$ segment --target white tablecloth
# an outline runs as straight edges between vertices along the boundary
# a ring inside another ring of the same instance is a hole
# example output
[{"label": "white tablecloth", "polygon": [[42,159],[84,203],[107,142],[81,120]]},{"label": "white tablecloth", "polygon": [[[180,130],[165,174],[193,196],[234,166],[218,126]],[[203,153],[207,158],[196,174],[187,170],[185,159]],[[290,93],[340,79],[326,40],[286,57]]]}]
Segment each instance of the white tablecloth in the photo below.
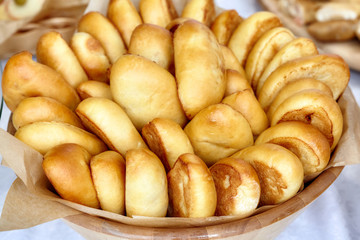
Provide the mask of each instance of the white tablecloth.
[{"label": "white tablecloth", "polygon": [[[360,165],[346,166],[335,182],[298,217],[276,240],[292,240],[303,239],[320,240],[324,239],[331,240],[341,240],[360,239],[360,208],[359,204],[360,194]],[[0,232],[0,239],[23,240],[29,239],[34,240],[46,240],[44,239],[59,240],[67,239],[78,240],[83,239],[81,236],[69,227],[61,220],[56,220],[27,229],[4,232]],[[216,2],[222,7],[227,9],[234,8],[238,11],[241,16],[246,17],[256,11],[263,10],[255,0],[248,1],[232,0],[217,0]],[[15,178],[15,174],[8,168],[0,166],[0,209],[2,209],[8,189]],[[349,85],[359,105],[360,103],[360,73],[352,71]],[[0,123],[1,128],[6,129],[8,117],[10,113],[5,107]],[[4,62],[1,63],[3,68]]]}]

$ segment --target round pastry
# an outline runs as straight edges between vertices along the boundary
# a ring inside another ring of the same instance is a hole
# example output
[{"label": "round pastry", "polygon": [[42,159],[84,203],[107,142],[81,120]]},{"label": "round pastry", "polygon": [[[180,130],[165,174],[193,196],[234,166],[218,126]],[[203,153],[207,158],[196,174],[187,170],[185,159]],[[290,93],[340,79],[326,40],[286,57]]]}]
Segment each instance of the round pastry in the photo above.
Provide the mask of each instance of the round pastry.
[{"label": "round pastry", "polygon": [[4,69],[2,77],[2,91],[4,100],[10,111],[14,111],[18,104],[25,98],[35,96],[43,96],[53,98],[64,104],[72,110],[74,110],[80,101],[80,99],[75,90],[69,83],[65,81],[59,73],[47,66],[36,62],[32,60],[32,56],[30,52],[25,51],[14,55],[9,59]]},{"label": "round pastry", "polygon": [[140,0],[139,4],[139,8],[140,14],[144,22],[144,23],[148,23],[160,26],[165,28],[172,20],[178,17],[178,15],[174,6],[173,2],[168,0]]},{"label": "round pastry", "polygon": [[82,100],[83,100],[87,98],[94,97],[106,98],[112,100],[112,96],[109,84],[102,82],[92,80],[88,80],[88,81],[81,83],[76,89],[77,92]]},{"label": "round pastry", "polygon": [[150,122],[143,127],[142,131],[142,135],[145,141],[149,147],[161,160],[167,172],[172,168],[175,162],[181,154],[186,153],[194,153],[192,146],[188,137],[183,130],[180,125],[172,120],[163,118],[156,118]]},{"label": "round pastry", "polygon": [[208,107],[199,112],[186,126],[184,129],[185,133],[187,134],[194,149],[195,154],[198,156],[209,166],[221,159],[229,156],[237,151],[253,144],[253,135],[249,123],[242,114],[226,104],[219,103]]},{"label": "round pastry", "polygon": [[50,149],[45,155],[42,163],[42,167],[47,177],[57,192],[63,199],[91,207],[96,208],[100,207],[99,203],[92,179],[89,167],[89,164],[91,156],[87,150],[81,146],[76,144],[68,143],[58,145]]},{"label": "round pastry", "polygon": [[106,151],[92,157],[90,161],[90,166],[91,174],[92,178],[100,205],[101,209],[123,215],[125,212],[125,162],[122,156],[118,153],[114,151]]},{"label": "round pastry", "polygon": [[31,123],[41,121],[46,122],[55,121],[67,123],[75,126],[80,128],[84,128],[80,120],[74,112],[64,105],[54,99],[46,97],[31,97],[23,99],[20,103],[13,113],[12,118],[12,123],[16,130],[17,130],[21,127]]},{"label": "round pastry", "polygon": [[125,156],[126,151],[135,148],[147,148],[147,147],[140,135],[129,118],[120,106],[111,100],[104,98],[87,98],[80,103],[76,109],[76,113],[80,118],[85,126],[98,136],[106,143],[109,148],[118,152]]},{"label": "round pastry", "polygon": [[213,0],[189,0],[185,5],[182,12],[181,17],[186,18],[190,18],[198,21],[209,27],[213,21],[216,15],[215,9],[215,5]]},{"label": "round pastry", "polygon": [[283,103],[278,106],[273,115],[271,120],[271,127],[281,122],[290,121],[300,121],[311,124],[320,130],[324,134],[328,141],[332,150],[335,148],[341,136],[343,128],[343,118],[341,110],[337,102],[331,97],[316,89],[309,89],[295,94],[288,98]]},{"label": "round pastry", "polygon": [[43,34],[40,38],[37,43],[36,53],[37,61],[50,67],[61,74],[64,79],[73,87],[75,88],[81,83],[88,80],[88,77],[83,69],[74,53],[71,49],[67,43],[58,32],[50,31],[50,32]]},{"label": "round pastry", "polygon": [[169,201],[168,192],[168,184],[165,170],[159,158],[149,150],[145,149],[131,149],[126,154],[126,185],[125,202],[127,216],[135,216],[162,217],[166,216]]},{"label": "round pastry", "polygon": [[226,88],[225,92],[224,97],[226,97],[230,95],[241,91],[248,90],[253,94],[254,94],[249,82],[247,80],[244,76],[237,71],[235,70],[230,69],[226,69],[225,74],[226,84]]},{"label": "round pastry", "polygon": [[303,165],[304,171],[304,181],[306,182],[313,179],[323,171],[327,165],[330,159],[330,146],[325,136],[316,128],[312,125],[297,121],[290,121],[288,122],[281,122],[265,130],[256,140],[255,145],[257,145],[268,142],[280,145],[290,150],[299,158]]},{"label": "round pastry", "polygon": [[78,32],[85,32],[91,35],[100,42],[105,52],[111,63],[111,64],[115,63],[118,58],[122,55],[126,53],[126,48],[124,43],[118,31],[108,18],[104,16],[98,12],[89,12],[84,15],[80,18],[77,28]]},{"label": "round pastry", "polygon": [[230,10],[225,10],[223,11],[216,17],[211,26],[211,29],[214,33],[219,43],[223,45],[227,45],[230,38],[234,31],[243,20],[243,18],[238,14],[236,10],[232,9]]},{"label": "round pastry", "polygon": [[217,205],[215,215],[220,216],[232,215],[244,217],[249,216],[257,208],[260,198],[260,194],[261,192],[259,178],[254,168],[246,161],[236,158],[225,158],[214,164],[210,169],[215,184],[217,195]]},{"label": "round pastry", "polygon": [[261,188],[260,205],[271,205],[281,203],[293,197],[300,189],[303,183],[304,176],[304,172],[302,164],[298,157],[289,150],[279,145],[269,143],[265,143],[248,147],[232,155],[231,157],[243,159],[252,165],[257,173],[259,178]]},{"label": "round pastry", "polygon": [[92,155],[94,155],[107,150],[106,145],[99,139],[94,135],[82,129],[66,123],[58,122],[37,122],[26,125],[18,129],[15,134],[15,137],[33,148],[39,152],[44,155],[48,151],[52,148],[60,144],[69,143],[75,143],[82,146]]},{"label": "round pastry", "polygon": [[208,168],[204,162],[198,156],[188,153],[180,156],[173,167],[168,174],[169,194],[169,215],[176,217],[209,217],[214,215],[217,203],[217,195],[214,181]]},{"label": "round pastry", "polygon": [[225,70],[229,69],[238,71],[241,76],[245,79],[247,79],[247,77],[244,69],[234,54],[231,49],[226,46],[222,45],[220,45],[221,51],[223,55],[224,59]]},{"label": "round pastry", "polygon": [[84,32],[77,32],[72,36],[71,40],[70,45],[75,54],[89,77],[89,79],[104,82],[108,82],[109,80],[107,74],[107,72],[110,66],[110,63],[100,42],[89,34]]}]

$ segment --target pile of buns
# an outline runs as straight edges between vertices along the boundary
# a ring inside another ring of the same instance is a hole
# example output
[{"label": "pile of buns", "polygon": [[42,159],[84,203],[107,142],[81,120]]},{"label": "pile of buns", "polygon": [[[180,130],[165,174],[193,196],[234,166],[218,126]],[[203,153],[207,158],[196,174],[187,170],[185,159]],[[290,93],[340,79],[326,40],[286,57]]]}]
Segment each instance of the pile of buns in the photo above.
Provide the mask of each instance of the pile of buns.
[{"label": "pile of buns", "polygon": [[179,16],[170,0],[140,0],[139,12],[130,0],[113,0],[109,3],[107,16],[92,11],[80,19],[77,31],[68,45],[57,32],[46,33],[39,39],[36,62],[28,52],[18,53],[8,60],[2,79],[2,89],[5,102],[13,114],[12,121],[16,131],[15,136],[44,155],[43,170],[58,194],[64,199],[88,206],[129,216],[174,217],[202,217],[232,215],[247,217],[261,206],[282,203],[301,191],[304,184],[319,175],[327,166],[332,152],[337,145],[342,134],[343,122],[342,113],[336,101],[346,88],[350,77],[349,67],[341,57],[319,53],[312,40],[296,37],[282,25],[277,16],[269,12],[258,12],[244,19],[234,10],[225,10],[216,15],[214,1],[190,0]]}]

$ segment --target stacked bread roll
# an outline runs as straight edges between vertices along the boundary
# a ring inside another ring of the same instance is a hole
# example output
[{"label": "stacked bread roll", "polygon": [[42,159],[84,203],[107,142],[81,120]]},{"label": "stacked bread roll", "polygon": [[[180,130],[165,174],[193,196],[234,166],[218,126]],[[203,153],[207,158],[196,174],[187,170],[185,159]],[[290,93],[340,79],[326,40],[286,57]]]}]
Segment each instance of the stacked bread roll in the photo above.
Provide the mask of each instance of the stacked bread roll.
[{"label": "stacked bread roll", "polygon": [[109,3],[107,17],[95,11],[88,13],[79,20],[78,29],[69,44],[57,32],[49,32],[39,39],[37,61],[27,52],[22,52],[10,58],[5,68],[2,80],[2,89],[5,102],[13,114],[13,124],[16,130],[15,136],[44,155],[43,170],[61,198],[91,207],[129,216],[172,217],[204,217],[230,215],[245,217],[251,215],[259,206],[283,203],[300,191],[304,183],[313,179],[325,169],[342,133],[343,118],[337,100],[346,88],[350,77],[348,65],[339,56],[319,54],[313,42],[305,38],[297,38],[283,26],[277,16],[269,12],[257,12],[244,20],[235,10],[224,11],[216,15],[213,0],[192,0],[187,2],[182,13],[177,13],[170,0],[141,0],[139,12],[130,0],[113,0]]}]

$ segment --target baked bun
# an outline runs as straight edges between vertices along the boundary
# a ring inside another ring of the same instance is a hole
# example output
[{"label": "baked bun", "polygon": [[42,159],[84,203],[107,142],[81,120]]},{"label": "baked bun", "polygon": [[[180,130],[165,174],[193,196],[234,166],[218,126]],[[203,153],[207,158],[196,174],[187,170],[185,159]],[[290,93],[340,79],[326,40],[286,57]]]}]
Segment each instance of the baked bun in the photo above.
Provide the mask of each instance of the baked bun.
[{"label": "baked bun", "polygon": [[249,123],[242,114],[226,104],[216,104],[208,107],[199,112],[186,126],[184,129],[185,133],[187,134],[194,149],[195,154],[201,158],[209,167],[219,160],[229,156],[237,151],[253,144],[253,135]]},{"label": "baked bun", "polygon": [[67,123],[75,126],[80,128],[84,128],[80,120],[74,112],[64,105],[56,100],[51,98],[45,97],[30,97],[24,99],[20,102],[18,106],[13,113],[12,118],[12,123],[16,130],[17,130],[21,127],[34,122],[44,121],[45,122],[55,121]]},{"label": "baked bun", "polygon": [[244,69],[234,54],[231,49],[226,46],[222,45],[220,45],[221,51],[223,55],[225,68],[226,70],[228,69],[235,70],[245,79],[247,79],[247,77]]},{"label": "baked bun", "polygon": [[187,121],[186,117],[183,111],[177,94],[177,90],[175,78],[166,70],[155,63],[143,57],[132,55],[124,55],[111,67],[110,80],[110,88],[114,99],[124,110],[132,121],[136,128],[140,131],[144,125],[155,118],[168,118],[173,120],[183,127]]},{"label": "baked bun", "polygon": [[253,166],[259,177],[261,189],[260,204],[261,206],[266,205],[271,205],[281,203],[291,198],[299,191],[303,184],[304,174],[302,163],[296,155],[289,150],[279,145],[269,143],[265,143],[248,147],[232,155],[231,157],[243,159],[248,162]]},{"label": "baked bun", "polygon": [[149,150],[145,149],[131,149],[126,154],[126,195],[126,204],[125,202],[127,216],[135,216],[162,217],[166,216],[169,201],[168,194],[168,184],[165,170],[159,158]]},{"label": "baked bun", "polygon": [[175,73],[180,101],[188,119],[192,119],[200,110],[210,105],[218,103],[222,100],[225,92],[226,84],[224,74],[224,62],[220,47],[214,35],[208,27],[194,20],[189,20],[180,25],[175,32],[174,37],[174,41]]},{"label": "baked bun", "polygon": [[108,7],[107,16],[112,22],[116,27],[120,33],[127,47],[129,46],[131,36],[134,29],[139,25],[143,23],[141,17],[131,0],[110,0]]},{"label": "baked bun", "polygon": [[253,91],[250,85],[250,84],[244,76],[237,71],[235,70],[230,69],[226,69],[225,74],[226,84],[226,88],[225,92],[224,97],[226,97],[230,95],[241,91],[248,90],[253,94]]},{"label": "baked bun", "polygon": [[92,80],[88,80],[88,81],[81,83],[76,89],[77,92],[82,100],[83,100],[87,98],[94,97],[106,98],[112,100],[112,96],[109,84],[102,82]]},{"label": "baked bun", "polygon": [[92,157],[90,161],[90,167],[92,179],[96,190],[101,209],[112,212],[124,215],[125,211],[125,162],[122,156],[118,153],[114,151],[106,151]]},{"label": "baked bun", "polygon": [[269,121],[266,114],[262,108],[256,98],[251,89],[244,89],[246,90],[239,91],[228,96],[223,99],[221,102],[230,106],[237,111],[241,113],[248,122],[252,131],[253,135],[257,136],[266,129],[269,125]]},{"label": "baked bun", "polygon": [[82,16],[78,23],[77,28],[78,32],[85,32],[91,35],[100,42],[105,52],[111,63],[111,64],[115,63],[118,58],[122,55],[126,53],[126,49],[125,44],[122,39],[119,32],[116,28],[107,17],[98,12],[89,12]]},{"label": "baked bun", "polygon": [[244,217],[248,216],[254,212],[258,205],[260,198],[260,194],[261,192],[259,178],[254,168],[246,161],[236,158],[225,158],[214,164],[210,169],[216,187],[217,197],[217,205],[215,215],[220,216],[232,215]]},{"label": "baked bun", "polygon": [[185,22],[190,20],[194,20],[190,18],[188,18],[179,17],[174,19],[165,27],[165,28],[171,32],[172,33],[174,33],[179,26]]},{"label": "baked bun", "polygon": [[80,118],[85,126],[98,136],[106,143],[109,148],[118,152],[125,156],[126,151],[135,148],[147,148],[139,133],[134,126],[129,118],[120,106],[108,99],[104,98],[87,98],[80,103],[76,109],[76,113]]},{"label": "baked bun", "polygon": [[185,5],[182,12],[181,17],[186,18],[190,18],[196,20],[201,23],[209,27],[213,21],[216,16],[214,0],[189,0]]},{"label": "baked bun", "polygon": [[18,129],[15,134],[15,137],[33,148],[39,152],[44,155],[48,151],[52,148],[60,144],[69,143],[75,143],[82,146],[92,155],[94,155],[107,150],[106,145],[99,139],[94,135],[82,129],[66,123],[58,122],[37,122],[26,125]]},{"label": "baked bun", "polygon": [[96,208],[100,207],[99,203],[90,172],[89,165],[91,156],[86,149],[79,145],[70,143],[58,145],[50,149],[46,154],[42,163],[42,167],[47,177],[57,192],[63,199],[91,207]]},{"label": "baked bun", "polygon": [[215,184],[210,172],[205,163],[197,156],[191,153],[187,153],[180,156],[171,170],[168,174],[169,194],[169,215],[176,217],[191,217],[195,218],[200,217],[209,217],[214,215],[216,209],[217,199]]},{"label": "baked bun", "polygon": [[239,15],[237,11],[233,9],[229,10],[225,10],[223,11],[216,17],[211,26],[211,30],[213,31],[219,43],[223,45],[227,45],[230,38],[234,31],[243,20],[243,18]]},{"label": "baked bun", "polygon": [[288,98],[283,103],[278,106],[273,115],[271,120],[271,127],[281,122],[290,121],[300,121],[311,124],[320,130],[326,137],[330,145],[332,150],[335,148],[342,134],[343,126],[343,118],[341,110],[337,102],[331,97],[321,91],[314,89],[309,89],[295,94]]},{"label": "baked bun", "polygon": [[43,34],[40,38],[37,43],[36,53],[37,61],[50,67],[61,74],[64,79],[73,87],[75,88],[81,83],[88,80],[88,77],[83,69],[74,53],[71,49],[67,43],[58,32],[50,31],[50,32]]},{"label": "baked bun", "polygon": [[280,145],[293,152],[302,162],[304,170],[304,181],[306,182],[312,179],[321,173],[327,165],[330,159],[330,146],[325,136],[316,128],[312,125],[297,121],[290,121],[288,122],[282,122],[271,127],[264,131],[256,140],[255,145],[257,145],[268,142]]},{"label": "baked bun", "polygon": [[163,118],[156,118],[144,126],[142,130],[142,134],[143,138],[151,150],[159,157],[163,164],[167,172],[172,168],[175,162],[180,155],[184,153],[194,153],[192,146],[188,137],[183,130],[180,125],[172,120]]},{"label": "baked bun", "polygon": [[80,99],[75,90],[70,84],[65,81],[59,73],[47,66],[36,62],[32,60],[32,56],[30,52],[25,51],[14,55],[9,59],[4,69],[2,77],[2,91],[4,100],[9,109],[13,112],[22,99],[29,97],[36,96],[43,96],[53,98],[64,104],[72,110],[74,110],[80,101]]},{"label": "baked bun", "polygon": [[232,35],[229,41],[228,46],[234,53],[237,58],[242,66],[245,67],[246,61],[249,54],[251,50],[259,38],[267,31],[273,28],[281,26],[280,19],[273,13],[266,11],[261,11],[253,14],[247,18],[243,20],[235,30]]},{"label": "baked bun", "polygon": [[141,24],[134,29],[130,42],[129,46],[128,53],[141,56],[146,58],[158,64],[162,67],[169,70],[173,65],[174,52],[172,39],[172,35],[169,31],[162,27],[156,25],[150,24]]},{"label": "baked bun", "polygon": [[82,32],[77,32],[72,36],[71,40],[70,45],[81,64],[84,69],[89,77],[89,79],[104,82],[109,82],[107,74],[108,69],[110,66],[110,62],[106,55],[104,50],[100,42],[88,33]]},{"label": "baked bun", "polygon": [[172,0],[140,0],[139,4],[139,8],[140,14],[145,24],[146,23],[157,25],[164,28],[174,19],[178,17],[178,15],[175,8],[173,3]]}]

